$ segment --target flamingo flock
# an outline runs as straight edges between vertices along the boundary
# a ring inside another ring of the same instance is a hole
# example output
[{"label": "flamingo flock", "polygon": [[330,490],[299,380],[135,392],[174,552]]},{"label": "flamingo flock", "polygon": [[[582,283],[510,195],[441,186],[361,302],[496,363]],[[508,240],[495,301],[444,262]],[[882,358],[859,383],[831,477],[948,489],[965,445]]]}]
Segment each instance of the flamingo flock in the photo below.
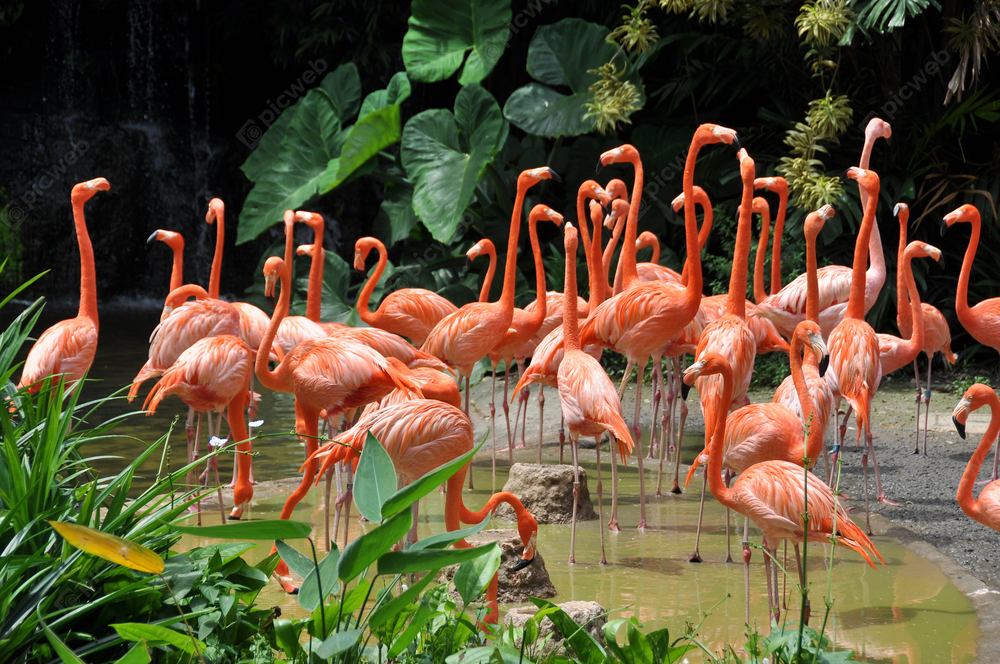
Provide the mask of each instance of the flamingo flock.
[{"label": "flamingo flock", "polygon": [[[631,195],[622,180],[583,182],[576,195],[577,220],[566,220],[546,204],[536,204],[526,216],[536,280],[535,299],[522,309],[515,307],[516,263],[526,195],[534,185],[559,176],[547,166],[523,171],[517,179],[500,298],[487,301],[497,264],[497,249],[485,238],[468,250],[469,264],[483,254],[490,260],[479,301],[459,307],[433,292],[409,287],[386,295],[373,311],[370,299],[388,263],[387,248],[373,236],[357,240],[353,267],[362,271],[373,249],[379,260],[356,300],[358,313],[366,328],[321,321],[325,220],[317,213],[287,210],[282,219],[286,239],[283,256],[270,257],[263,265],[266,295],[280,294],[271,316],[250,304],[219,299],[226,206],[212,198],[205,221],[216,226],[216,246],[208,288],[183,282],[183,237],[161,229],[148,238],[170,246],[175,260],[161,319],[150,337],[149,356],[128,391],[132,400],[146,380],[159,379],[143,404],[149,415],[171,394],[188,404],[188,458],[197,460],[203,416],[214,445],[220,442],[224,417],[236,450],[232,519],[241,519],[253,500],[252,449],[245,416],[256,404],[255,384],[295,396],[295,432],[305,446],[301,482],[285,502],[280,518],[289,519],[312,485],[327,477],[327,542],[337,540],[338,523],[350,519],[352,474],[370,431],[386,448],[404,484],[473,449],[469,396],[473,366],[488,357],[493,368],[490,404],[493,496],[481,511],[471,512],[462,499],[468,465],[447,482],[445,522],[449,531],[484,520],[501,501],[513,506],[524,551],[519,568],[531,563],[537,547],[537,522],[515,495],[496,491],[496,378],[503,363],[507,456],[512,463],[519,421],[522,446],[530,385],[537,384],[541,420],[544,386],[557,390],[560,406],[560,462],[567,442],[574,473],[570,563],[574,562],[580,483],[578,443],[581,437],[595,438],[602,564],[606,564],[601,443],[609,435],[611,487],[609,531],[618,532],[618,466],[633,456],[640,475],[639,530],[647,529],[644,459],[659,462],[655,496],[661,496],[664,462],[674,462],[672,493],[679,493],[680,452],[690,387],[695,386],[705,421],[704,449],[690,467],[688,483],[703,466],[702,511],[706,487],[718,502],[745,517],[742,545],[745,572],[750,573],[749,521],[762,532],[771,615],[779,614],[775,547],[836,540],[872,564],[881,558],[865,529],[854,524],[835,492],[849,415],[855,414],[864,478],[864,505],[868,514],[868,457],[872,459],[878,500],[888,505],[875,456],[871,403],[883,376],[912,363],[917,381],[915,454],[920,451],[920,407],[925,406],[924,455],[932,359],[938,353],[954,363],[947,323],[939,310],[921,301],[911,268],[913,258],[941,258],[934,246],[905,240],[910,208],[899,202],[892,211],[901,224],[896,283],[899,337],[874,331],[865,319],[887,276],[876,216],[881,182],[869,163],[875,139],[891,137],[890,125],[876,117],[868,125],[859,165],[847,169],[846,178],[857,182],[863,211],[852,266],[818,266],[816,242],[824,223],[837,213],[828,205],[805,215],[806,272],[782,287],[780,252],[788,205],[788,183],[781,177],[758,178],[756,164],[733,129],[709,123],[695,129],[674,210],[683,208],[686,257],[681,274],[658,264],[660,248],[656,235],[638,229],[644,172],[638,148],[625,144],[599,155],[598,168],[627,163],[635,171]],[[80,315],[46,329],[29,352],[18,387],[35,393],[48,378],[76,389],[93,363],[99,331],[94,257],[84,216],[85,201],[112,187],[103,177],[75,185],[71,199],[81,258]],[[741,192],[729,292],[705,296],[700,252],[716,222],[706,188],[694,183],[699,151],[714,145],[735,147]],[[1000,484],[992,482],[974,500],[972,486],[1000,426],[1000,401],[992,390],[977,384],[964,395],[953,416],[961,435],[969,412],[989,405],[994,417],[962,480],[957,499],[968,516],[1000,531]],[[945,216],[942,231],[963,222],[973,230],[955,297],[958,319],[977,341],[1000,351],[1000,297],[968,306],[968,282],[980,235],[980,214],[973,205],[964,205]],[[787,352],[792,373],[775,392],[772,403],[750,404],[746,396],[758,353]],[[547,291],[537,223],[563,227],[566,291]],[[311,259],[306,316],[289,316],[294,256]],[[640,420],[645,367],[652,360],[652,424],[646,456]],[[754,195],[759,188],[778,194],[769,290],[763,275],[772,217],[767,201]],[[599,362],[606,348],[627,358],[626,374],[617,389]],[[761,217],[761,234],[754,266],[752,302],[746,298],[754,216]],[[577,253],[581,243],[587,259],[589,301],[577,295]],[[626,421],[623,394],[634,369],[636,378],[631,425]],[[311,227],[315,241],[293,249],[296,223]],[[339,485],[332,537],[329,528],[330,482],[335,473]],[[489,622],[498,621],[496,577],[488,591]],[[297,588],[284,563],[275,574],[288,593]],[[923,390],[916,360],[922,351],[929,360]],[[637,263],[637,250],[652,246],[653,262]],[[831,449],[823,441],[830,421],[838,419]],[[619,238],[622,244],[614,278],[608,277]],[[827,458],[824,477],[812,473],[821,455]],[[513,426],[510,421],[510,394],[518,397]],[[509,391],[510,366],[517,365],[517,384]],[[536,462],[543,462],[541,425]],[[606,246],[601,238],[604,226],[613,232]],[[690,561],[701,562],[697,542]]]}]

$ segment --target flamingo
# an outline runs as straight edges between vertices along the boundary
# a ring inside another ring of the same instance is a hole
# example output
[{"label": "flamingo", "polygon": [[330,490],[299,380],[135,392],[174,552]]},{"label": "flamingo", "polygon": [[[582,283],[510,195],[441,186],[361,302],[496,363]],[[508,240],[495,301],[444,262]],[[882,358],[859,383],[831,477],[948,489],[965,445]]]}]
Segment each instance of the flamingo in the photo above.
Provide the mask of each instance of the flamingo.
[{"label": "flamingo", "polygon": [[925,337],[925,327],[920,299],[912,271],[912,258],[917,257],[930,257],[937,261],[941,260],[941,251],[934,246],[915,241],[909,244],[904,251],[902,262],[897,265],[897,270],[904,272],[904,279],[911,309],[912,332],[908,340],[888,334],[878,334],[883,375],[887,375],[913,362],[919,353],[923,350]]},{"label": "flamingo", "polygon": [[517,248],[524,197],[528,189],[543,179],[559,179],[553,170],[545,167],[522,171],[518,178],[517,189],[511,220],[503,288],[500,299],[495,303],[470,303],[441,320],[430,332],[422,347],[424,351],[439,358],[451,367],[457,369],[460,378],[465,378],[466,384],[464,411],[468,415],[469,389],[470,377],[475,364],[499,343],[510,327],[513,318]]},{"label": "flamingo", "polygon": [[[310,459],[311,464],[323,459],[322,473],[332,464],[344,461],[358,462],[369,432],[385,447],[403,484],[408,484],[473,449],[473,431],[470,421],[458,407],[438,401],[419,399],[405,402],[372,412],[361,419],[356,426],[319,448]],[[445,503],[445,525],[449,532],[460,530],[461,523],[472,524],[482,523],[501,502],[513,507],[523,548],[521,560],[511,568],[514,572],[528,566],[533,561],[537,544],[537,522],[515,495],[507,492],[494,493],[484,507],[476,513],[466,509],[462,495],[463,478],[471,466],[467,464],[448,479]],[[488,612],[484,622],[496,625],[499,617],[497,598],[498,578],[495,574],[487,590]],[[453,545],[457,548],[471,548],[463,538]],[[415,538],[416,519],[409,539]]]},{"label": "flamingo", "polygon": [[[845,318],[851,287],[853,269],[845,266],[826,266],[818,270],[820,322],[825,338],[829,339],[829,334]],[[805,275],[801,275],[776,293],[759,304],[760,313],[774,322],[781,334],[787,337],[798,323],[805,318],[806,290]],[[868,312],[875,303],[886,277],[885,263],[879,231],[876,224],[872,230],[869,246],[871,265],[865,274],[865,294],[864,313]],[[866,127],[865,140],[860,162],[860,168],[867,170],[873,145],[877,138],[883,137],[888,141],[891,137],[891,126],[878,118],[873,118]],[[772,256],[772,270],[776,264],[780,273],[780,263]],[[862,190],[862,209],[866,204],[867,194]],[[774,256],[780,256],[780,250]]]},{"label": "flamingo", "polygon": [[[763,269],[766,256],[767,244],[770,231],[770,208],[765,198],[755,196],[752,201],[752,214],[761,214],[761,231],[756,252],[754,271],[754,300],[757,305],[768,296],[764,284],[764,278]],[[755,188],[757,180],[753,181]]]},{"label": "flamingo", "polygon": [[770,287],[769,295],[775,295],[782,289],[781,264],[781,246],[784,224],[787,211],[788,195],[788,187],[786,178],[778,176],[772,176],[763,178],[756,178],[754,182],[754,189],[764,189],[778,194],[779,200],[778,211],[775,218]]},{"label": "flamingo", "polygon": [[[640,530],[645,530],[645,488],[639,420],[641,402],[642,376],[647,358],[653,357],[654,372],[659,365],[664,341],[676,337],[697,314],[703,285],[694,207],[685,207],[685,228],[687,251],[688,284],[685,288],[664,282],[636,283],[635,258],[636,227],[642,180],[642,171],[638,154],[632,146],[626,145],[601,154],[600,165],[605,166],[620,160],[632,163],[636,168],[635,182],[622,253],[625,290],[600,305],[585,322],[581,330],[581,346],[597,343],[626,355],[630,365],[638,365],[633,432],[636,445],[640,482]],[[687,158],[684,175],[685,196],[692,197],[694,167],[700,147],[714,143],[738,144],[735,130],[712,124],[702,124],[695,132]],[[617,528],[613,510],[611,527]]]},{"label": "flamingo", "polygon": [[[731,473],[738,474],[755,463],[768,460],[783,460],[802,465],[807,458],[809,469],[813,467],[823,447],[823,429],[815,425],[813,402],[807,384],[822,380],[818,371],[818,363],[827,352],[818,325],[811,321],[804,321],[795,328],[789,353],[792,383],[799,403],[803,403],[804,417],[781,402],[776,402],[746,405],[729,414],[723,448],[724,455],[723,466]],[[693,462],[688,473],[685,486],[689,485],[698,467],[708,460],[707,448]],[[802,351],[805,344],[809,344],[813,352],[806,354],[814,360],[803,370]],[[729,543],[730,531],[727,511],[727,562],[732,562]],[[808,438],[803,437],[802,426],[810,426]],[[700,518],[698,536],[700,538]]]},{"label": "flamingo", "polygon": [[[1000,319],[1000,297],[986,299],[971,307],[968,302],[968,289],[971,271],[979,243],[981,226],[981,217],[977,208],[970,204],[965,204],[944,216],[941,228],[942,235],[956,223],[970,223],[972,231],[969,244],[965,253],[958,283],[955,301],[956,313],[960,323],[976,341],[995,350],[1000,351],[1000,335],[997,324]],[[995,455],[991,481],[996,481],[998,474],[998,460]]]},{"label": "flamingo", "polygon": [[862,453],[867,532],[871,533],[868,502],[867,479],[868,453],[872,456],[878,492],[878,501],[888,505],[897,505],[885,497],[874,452],[870,423],[870,404],[882,377],[878,338],[869,324],[864,320],[866,291],[865,272],[866,256],[873,227],[879,190],[879,177],[874,171],[852,166],[846,173],[847,178],[857,180],[867,195],[864,215],[856,244],[850,297],[843,321],[834,328],[829,337],[830,363],[825,375],[838,404],[841,396],[851,404],[839,429],[838,443],[832,458],[834,467],[846,432],[846,423],[853,409],[856,415],[859,442],[863,430],[866,436],[867,452]]},{"label": "flamingo", "polygon": [[[261,384],[270,389],[295,394],[296,431],[305,441],[307,460],[318,447],[318,420],[321,409],[327,411],[328,420],[335,422],[346,409],[357,408],[380,398],[399,386],[420,394],[419,384],[413,380],[405,366],[395,358],[387,359],[374,350],[351,339],[330,337],[306,341],[285,355],[274,371],[269,370],[267,359],[283,318],[287,315],[290,303],[291,285],[290,269],[280,257],[271,257],[264,263],[265,295],[272,297],[277,279],[281,279],[281,294],[255,361],[255,373]],[[280,518],[288,520],[297,504],[308,491],[316,474],[316,461],[307,461],[302,483],[286,500]],[[279,564],[276,573],[281,584],[288,593],[294,591],[286,565]]]},{"label": "flamingo", "polygon": [[[805,411],[801,404],[797,389],[791,376],[785,378],[776,390],[772,402],[784,405],[789,408],[806,424],[825,434],[834,406],[834,395],[828,383],[819,373],[818,359],[813,355],[807,354],[803,362],[809,370],[804,375],[811,399],[815,405],[811,424],[807,419]],[[806,309],[806,320],[819,324],[816,240],[826,221],[835,215],[834,207],[825,204],[818,210],[808,214],[804,224],[804,233],[806,248],[807,302]],[[824,444],[823,451],[828,472],[831,467],[828,456],[828,452]]]},{"label": "flamingo", "polygon": [[[699,359],[707,353],[719,353],[726,357],[732,370],[735,389],[729,400],[723,401],[721,379],[715,375],[701,377],[696,384],[706,427],[706,449],[712,436],[712,429],[717,411],[727,412],[742,404],[746,396],[756,356],[756,341],[746,322],[747,261],[750,249],[753,188],[755,165],[744,148],[739,153],[741,179],[743,183],[742,201],[740,206],[735,248],[725,314],[707,325],[698,342],[695,359]],[[699,551],[701,517],[703,513],[706,481],[703,480],[698,532],[695,549],[688,561],[702,562]]]},{"label": "flamingo", "polygon": [[495,246],[491,240],[485,238],[480,240],[466,252],[467,260],[467,265],[470,269],[473,261],[481,255],[485,254],[488,258],[488,268],[479,294],[478,302],[483,303],[488,303],[490,291],[497,264],[497,258]]},{"label": "flamingo", "polygon": [[495,492],[496,472],[495,393],[497,366],[501,360],[505,366],[503,408],[507,426],[507,435],[509,462],[513,466],[513,444],[510,425],[508,397],[510,366],[516,352],[536,334],[545,320],[547,305],[545,274],[537,234],[537,222],[546,218],[561,227],[564,217],[547,206],[539,204],[533,207],[529,214],[528,223],[530,243],[535,264],[536,282],[536,296],[535,307],[531,312],[516,308],[513,311],[512,321],[508,330],[487,354],[492,366],[490,413],[491,417],[491,434],[494,442],[491,449],[493,488]]},{"label": "flamingo", "polygon": [[653,251],[650,262],[638,263],[636,267],[639,279],[644,282],[662,280],[680,283],[680,275],[671,268],[659,264],[660,250],[659,240],[651,231],[644,231],[638,237],[636,243],[636,250],[651,246]]},{"label": "flamingo", "polygon": [[[522,374],[515,391],[526,390],[532,383],[538,383],[540,387],[549,386],[558,389],[558,369],[564,355],[564,326],[562,323],[547,335],[538,345],[527,368]],[[590,284],[588,309],[592,311],[603,301],[605,292],[602,286],[607,280],[600,249],[601,219],[604,215],[600,204],[596,201],[591,201],[591,218],[594,228],[592,248],[587,254],[589,280]],[[587,347],[583,351],[599,361],[604,349],[601,346],[595,344]],[[542,464],[542,439],[543,421],[540,414],[537,463]],[[560,463],[562,463],[562,454],[564,439],[560,434]],[[616,200],[615,205],[622,204],[627,208],[627,203]],[[581,234],[586,238],[586,233],[581,224]],[[540,399],[542,406],[544,401]],[[577,310],[579,317],[579,306]]]},{"label": "flamingo", "polygon": [[[919,374],[915,357],[913,364],[917,391],[916,404],[917,410],[915,447],[914,454],[919,452],[919,424],[921,403],[926,404],[923,455],[926,456],[927,426],[931,393],[931,371],[934,354],[940,352],[948,363],[954,365],[956,358],[950,347],[951,339],[948,323],[941,312],[931,304],[921,302],[921,308],[923,319],[924,334],[923,351],[928,357],[928,372],[925,392],[921,390]],[[902,336],[909,337],[913,332],[913,317],[907,301],[905,282],[898,266],[902,264],[907,241],[907,229],[909,217],[909,209],[905,203],[897,203],[894,209],[894,215],[900,220],[900,237],[897,258],[897,326]]]},{"label": "flamingo", "polygon": [[[833,542],[844,545],[859,553],[874,570],[871,554],[883,560],[865,532],[852,522],[828,485],[799,465],[781,460],[764,461],[751,466],[740,473],[730,489],[722,480],[723,454],[719,453],[726,435],[727,417],[725,410],[719,408],[710,446],[707,474],[712,495],[723,505],[750,519],[762,531],[765,554],[765,573],[768,584],[769,605],[773,603],[774,619],[778,619],[777,592],[772,596],[771,569],[768,559],[774,562],[777,545],[784,541],[792,540],[798,553],[798,542]],[[723,377],[723,400],[731,400],[734,380],[732,369],[724,356],[709,352],[685,371],[684,382],[689,386],[700,376],[717,374]],[[750,561],[749,548],[744,548],[745,570]],[[749,614],[749,591],[745,610]],[[808,521],[802,519],[808,513]]]},{"label": "flamingo", "polygon": [[[176,361],[166,370],[158,383],[152,388],[143,406],[147,416],[153,415],[162,399],[174,393],[198,414],[227,411],[232,436],[237,440],[236,477],[234,488],[234,505],[229,518],[238,521],[253,495],[251,476],[252,450],[243,419],[253,373],[255,351],[238,337],[229,335],[201,338],[180,354]],[[217,462],[213,457],[213,468],[217,469]]]},{"label": "flamingo", "polygon": [[111,190],[111,184],[104,178],[97,178],[74,185],[71,194],[72,208],[80,256],[81,283],[78,315],[74,318],[61,321],[46,329],[32,346],[25,361],[17,389],[25,389],[31,394],[38,394],[44,380],[51,378],[66,385],[68,394],[75,390],[91,367],[95,356],[98,340],[99,325],[96,286],[96,273],[93,250],[86,224],[83,205],[98,192]]},{"label": "flamingo", "polygon": [[[183,285],[183,258],[185,243],[182,234],[173,231],[158,229],[151,234],[147,240],[147,244],[151,244],[155,241],[162,242],[172,249],[173,259],[169,289],[168,293],[173,291]],[[208,293],[203,290],[196,297],[207,297]],[[165,308],[161,316],[161,320],[170,313]]]},{"label": "flamingo", "polygon": [[[319,309],[321,297],[323,261],[313,260],[310,268],[309,289],[307,296],[307,310],[318,320],[314,320],[309,316],[284,316],[277,331],[276,342],[282,353],[287,354],[300,344],[306,341],[320,339],[329,335],[329,331],[319,324]],[[313,253],[317,254],[317,248],[322,250],[322,218],[311,213],[298,213],[292,210],[286,210],[283,217],[285,235],[284,264],[292,269],[294,242],[294,224],[300,219],[312,227],[316,237]],[[309,295],[313,295],[311,303],[309,299]],[[319,218],[318,224],[315,219]],[[308,307],[312,303],[312,308]]]},{"label": "flamingo", "polygon": [[981,467],[987,456],[993,441],[1000,431],[1000,400],[991,387],[978,383],[968,389],[953,411],[952,418],[960,436],[965,439],[965,427],[968,415],[972,412],[984,406],[989,406],[991,413],[991,420],[986,432],[969,461],[959,484],[956,499],[962,510],[969,518],[1000,532],[1000,484],[993,480],[983,488],[978,498],[973,498],[973,489]]},{"label": "flamingo", "polygon": [[[563,321],[564,353],[558,369],[558,391],[563,414],[569,427],[574,469],[573,514],[569,563],[575,564],[575,537],[579,488],[578,440],[581,435],[593,436],[596,442],[597,468],[597,493],[600,523],[603,523],[603,509],[600,453],[601,435],[607,430],[617,442],[617,450],[623,462],[634,446],[628,427],[623,418],[621,404],[613,385],[598,361],[580,348],[577,312],[573,305],[576,300],[576,272],[577,230],[568,223],[565,232],[566,267],[565,282],[565,315]],[[600,564],[607,564],[604,543],[604,531],[601,527],[602,554]],[[617,464],[612,451],[612,463]]]},{"label": "flamingo", "polygon": [[370,251],[375,248],[378,253],[378,263],[358,296],[357,311],[362,320],[369,325],[409,338],[415,347],[421,346],[432,328],[446,316],[459,310],[454,304],[436,293],[422,288],[409,288],[398,290],[385,296],[376,311],[369,311],[369,300],[387,265],[387,252],[383,243],[374,237],[364,237],[357,240],[355,244],[354,269],[363,271],[365,262]]}]

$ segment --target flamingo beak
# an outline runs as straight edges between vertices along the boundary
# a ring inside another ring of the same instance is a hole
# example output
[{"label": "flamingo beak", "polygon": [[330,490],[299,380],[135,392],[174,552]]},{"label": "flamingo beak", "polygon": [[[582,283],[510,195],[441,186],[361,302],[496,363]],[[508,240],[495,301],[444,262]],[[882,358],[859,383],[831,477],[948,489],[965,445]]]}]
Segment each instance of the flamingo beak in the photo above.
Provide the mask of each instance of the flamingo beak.
[{"label": "flamingo beak", "polygon": [[829,366],[829,355],[824,355],[819,362],[819,373],[820,377],[824,377],[827,370]]},{"label": "flamingo beak", "polygon": [[528,566],[533,562],[534,558],[533,557],[527,559],[523,558],[511,568],[511,571],[516,572],[521,570]]},{"label": "flamingo beak", "polygon": [[943,238],[949,228],[947,217],[942,219],[940,227],[940,234]]},{"label": "flamingo beak", "polygon": [[159,231],[160,230],[157,230],[152,233],[147,240],[147,244],[151,244],[158,239]]},{"label": "flamingo beak", "polygon": [[960,422],[954,415],[952,419],[956,429],[959,435],[963,440],[966,439],[966,431],[965,424]]}]

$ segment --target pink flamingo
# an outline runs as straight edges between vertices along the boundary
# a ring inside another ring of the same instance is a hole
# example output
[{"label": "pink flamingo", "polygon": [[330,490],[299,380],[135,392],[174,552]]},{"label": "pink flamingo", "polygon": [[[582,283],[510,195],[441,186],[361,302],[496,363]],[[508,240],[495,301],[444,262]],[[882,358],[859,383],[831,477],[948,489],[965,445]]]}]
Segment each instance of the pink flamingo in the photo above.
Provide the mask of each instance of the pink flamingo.
[{"label": "pink flamingo", "polygon": [[991,411],[991,420],[986,432],[969,461],[960,481],[956,498],[963,512],[970,518],[1000,532],[1000,484],[993,480],[983,488],[978,498],[974,498],[973,490],[978,474],[994,440],[1000,432],[1000,400],[991,387],[978,383],[969,388],[952,413],[953,421],[960,436],[965,440],[965,427],[968,415],[972,412],[988,405]]},{"label": "pink flamingo", "polygon": [[763,189],[777,193],[779,197],[779,205],[777,214],[775,218],[770,287],[770,295],[776,295],[782,289],[781,264],[781,244],[788,202],[788,186],[785,178],[778,176],[756,178],[754,182],[754,190]]},{"label": "pink flamingo", "polygon": [[911,263],[914,257],[930,257],[940,262],[941,252],[934,246],[915,241],[909,244],[904,251],[903,262],[897,265],[897,270],[904,272],[904,279],[911,309],[911,318],[913,325],[912,333],[907,340],[888,334],[878,334],[883,375],[887,375],[913,362],[924,346],[925,328],[919,295],[913,275]]}]

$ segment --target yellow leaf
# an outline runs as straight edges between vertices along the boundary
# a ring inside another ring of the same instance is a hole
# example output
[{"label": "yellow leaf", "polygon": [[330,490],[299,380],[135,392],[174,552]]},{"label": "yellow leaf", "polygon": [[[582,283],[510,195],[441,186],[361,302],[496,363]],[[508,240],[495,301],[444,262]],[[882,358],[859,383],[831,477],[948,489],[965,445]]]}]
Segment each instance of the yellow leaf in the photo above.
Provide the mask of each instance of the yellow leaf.
[{"label": "yellow leaf", "polygon": [[75,524],[55,521],[49,521],[50,525],[72,545],[81,550],[117,564],[139,571],[158,574],[164,570],[164,564],[161,558],[150,549],[124,539],[93,529]]}]

